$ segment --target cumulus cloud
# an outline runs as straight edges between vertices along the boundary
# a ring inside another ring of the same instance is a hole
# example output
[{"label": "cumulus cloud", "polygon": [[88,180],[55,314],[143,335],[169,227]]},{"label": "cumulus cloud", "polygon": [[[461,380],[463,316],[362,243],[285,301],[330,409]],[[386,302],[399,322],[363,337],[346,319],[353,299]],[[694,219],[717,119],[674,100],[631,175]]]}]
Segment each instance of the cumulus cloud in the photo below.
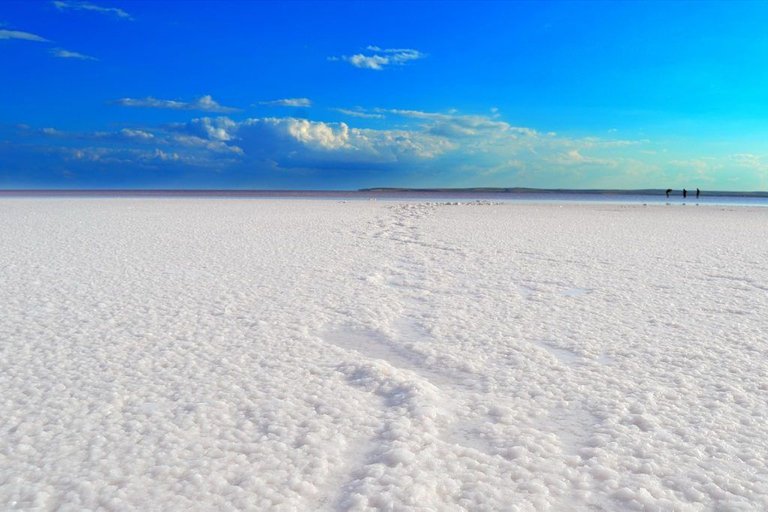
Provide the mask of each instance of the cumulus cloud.
[{"label": "cumulus cloud", "polygon": [[377,164],[432,159],[453,147],[449,141],[423,133],[404,130],[376,130],[352,128],[345,123],[330,123],[292,118],[261,118],[246,120],[238,126],[237,133],[238,142],[246,153],[260,153],[278,161],[284,166],[296,161],[305,164],[309,162],[331,163],[348,166],[352,164]]},{"label": "cumulus cloud", "polygon": [[426,54],[414,49],[385,49],[375,46],[368,46],[365,53],[360,53],[348,56],[346,55],[339,57],[331,57],[330,60],[339,60],[347,62],[355,67],[380,71],[388,66],[395,65],[402,65],[408,62],[425,58]]},{"label": "cumulus cloud", "polygon": [[243,123],[245,127],[257,125],[267,127],[275,133],[285,136],[309,147],[325,150],[336,150],[350,145],[350,131],[348,125],[344,123],[333,123],[315,122],[304,119],[286,118],[267,118],[265,119],[250,119]]},{"label": "cumulus cloud", "polygon": [[195,110],[218,113],[226,113],[238,111],[238,109],[221,105],[217,102],[209,95],[205,95],[192,102],[186,102],[174,100],[167,100],[150,97],[137,99],[133,98],[122,98],[113,102],[119,105],[129,107],[137,107],[167,109],[178,110]]},{"label": "cumulus cloud", "polygon": [[94,57],[71,51],[59,48],[54,48],[56,49],[51,49],[51,54],[59,58],[75,59],[82,60],[93,60],[91,61],[99,60]]},{"label": "cumulus cloud", "polygon": [[418,131],[400,130],[374,130],[354,128],[345,123],[333,123],[289,117],[279,118],[274,117],[252,118],[237,122],[225,117],[213,118],[203,117],[172,128],[178,133],[203,138],[213,143],[224,144],[246,160],[269,161],[283,168],[298,167],[311,168],[315,166],[345,168],[430,160],[453,148],[452,143],[442,138]]},{"label": "cumulus cloud", "polygon": [[49,42],[49,40],[35,34],[27,32],[11,30],[0,29],[0,40],[9,39],[15,39],[38,42]]},{"label": "cumulus cloud", "polygon": [[88,11],[111,16],[126,20],[133,20],[133,17],[125,11],[121,9],[113,7],[105,7],[87,2],[68,1],[56,0],[51,3],[57,8],[62,11],[68,10],[79,11]]},{"label": "cumulus cloud", "polygon": [[310,107],[312,103],[310,99],[306,98],[287,98],[281,99],[266,101],[262,101],[258,104],[269,106],[296,107]]},{"label": "cumulus cloud", "polygon": [[205,117],[194,119],[186,123],[172,125],[172,129],[178,132],[189,134],[206,139],[224,142],[231,140],[237,127],[237,123],[226,117],[218,117],[216,118]]}]

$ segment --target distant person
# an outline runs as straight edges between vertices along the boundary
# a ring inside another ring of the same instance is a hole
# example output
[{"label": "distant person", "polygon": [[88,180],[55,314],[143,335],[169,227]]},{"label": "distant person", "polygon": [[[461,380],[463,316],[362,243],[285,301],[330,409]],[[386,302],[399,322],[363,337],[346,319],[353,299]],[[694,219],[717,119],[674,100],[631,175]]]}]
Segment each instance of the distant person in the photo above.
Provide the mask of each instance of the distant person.
[{"label": "distant person", "polygon": [[687,196],[687,190],[685,189],[683,189],[683,198],[686,198]]},{"label": "distant person", "polygon": [[672,191],[672,189],[668,189],[665,191],[666,197],[667,198],[669,198],[670,194]]},{"label": "distant person", "polygon": [[696,190],[696,198],[698,199],[700,196],[700,191],[698,187]]}]

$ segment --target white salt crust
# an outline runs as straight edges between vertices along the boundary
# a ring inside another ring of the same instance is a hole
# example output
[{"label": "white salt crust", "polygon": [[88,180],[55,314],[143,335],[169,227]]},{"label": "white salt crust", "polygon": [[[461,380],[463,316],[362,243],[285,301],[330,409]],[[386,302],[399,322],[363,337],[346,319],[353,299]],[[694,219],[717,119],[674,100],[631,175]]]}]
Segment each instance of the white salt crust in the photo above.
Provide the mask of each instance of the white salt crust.
[{"label": "white salt crust", "polygon": [[768,508],[768,209],[681,206],[461,204],[210,199],[0,199],[0,510],[261,510],[760,511]]}]

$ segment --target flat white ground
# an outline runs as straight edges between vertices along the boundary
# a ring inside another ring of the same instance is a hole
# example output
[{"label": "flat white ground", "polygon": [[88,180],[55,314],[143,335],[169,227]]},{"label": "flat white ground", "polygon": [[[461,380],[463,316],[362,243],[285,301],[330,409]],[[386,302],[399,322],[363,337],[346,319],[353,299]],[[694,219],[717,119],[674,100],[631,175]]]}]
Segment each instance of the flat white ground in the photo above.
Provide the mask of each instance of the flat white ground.
[{"label": "flat white ground", "polygon": [[211,199],[8,199],[0,201],[0,509],[51,510],[577,510],[768,510],[768,209],[703,206],[459,204]]}]

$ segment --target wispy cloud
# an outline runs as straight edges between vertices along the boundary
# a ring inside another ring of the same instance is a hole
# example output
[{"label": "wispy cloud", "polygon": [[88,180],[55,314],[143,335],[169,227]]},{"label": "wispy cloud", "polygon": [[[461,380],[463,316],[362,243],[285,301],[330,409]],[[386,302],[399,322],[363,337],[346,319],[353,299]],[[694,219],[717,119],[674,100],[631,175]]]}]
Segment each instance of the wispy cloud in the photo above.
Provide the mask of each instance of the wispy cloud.
[{"label": "wispy cloud", "polygon": [[52,2],[54,6],[60,10],[89,11],[111,16],[127,20],[133,20],[133,17],[128,13],[120,8],[110,7],[105,7],[87,2],[69,1],[56,0]]},{"label": "wispy cloud", "polygon": [[426,58],[426,54],[414,49],[384,49],[377,46],[368,46],[365,53],[360,53],[349,56],[345,55],[340,57],[330,57],[329,60],[338,60],[345,61],[358,68],[377,70],[379,71],[388,66],[395,65],[402,65],[410,61]]},{"label": "wispy cloud", "polygon": [[307,98],[287,98],[281,99],[266,101],[262,101],[258,103],[261,105],[270,106],[293,107],[310,107],[312,104],[311,100]]},{"label": "wispy cloud", "polygon": [[361,118],[366,119],[380,119],[386,117],[382,114],[376,113],[369,113],[362,109],[355,110],[340,108],[336,108],[332,109],[343,114],[353,117]]},{"label": "wispy cloud", "polygon": [[42,42],[49,42],[49,40],[35,34],[27,32],[11,30],[0,29],[0,40],[9,39],[16,39],[29,41]]},{"label": "wispy cloud", "polygon": [[67,135],[65,133],[55,128],[49,127],[45,127],[40,130],[40,132],[44,135],[54,137]]},{"label": "wispy cloud", "polygon": [[584,154],[578,149],[571,149],[563,153],[548,158],[549,161],[556,164],[564,166],[582,166],[586,165],[593,166],[604,166],[615,167],[619,165],[619,160],[617,159],[600,158],[589,156]]},{"label": "wispy cloud", "polygon": [[90,60],[92,61],[99,60],[94,57],[76,52],[70,51],[63,49],[59,48],[55,48],[50,50],[51,54],[59,58],[75,59],[82,60]]},{"label": "wispy cloud", "polygon": [[215,131],[217,127],[235,125],[225,117],[214,120],[203,118],[212,129],[198,134],[183,133],[193,131],[175,126],[149,129],[123,128],[117,131],[101,131],[87,132],[65,131],[50,127],[34,130],[27,127],[20,127],[26,135],[40,135],[49,139],[57,139],[66,140],[66,148],[70,157],[78,160],[114,162],[118,159],[124,163],[156,159],[167,161],[182,161],[198,165],[214,165],[219,161],[242,154],[242,150],[237,146],[219,139]]},{"label": "wispy cloud", "polygon": [[504,134],[512,136],[538,136],[537,132],[529,128],[513,126],[506,122],[498,120],[495,115],[492,117],[480,115],[464,114],[459,114],[452,110],[447,113],[431,112],[403,109],[389,109],[377,108],[372,111],[381,114],[385,114],[420,120],[427,122],[426,128],[433,134],[449,137],[486,136],[490,134]]},{"label": "wispy cloud", "polygon": [[119,133],[124,137],[131,139],[146,140],[151,140],[155,138],[154,134],[143,130],[125,128],[121,129]]},{"label": "wispy cloud", "polygon": [[167,109],[178,110],[194,110],[218,113],[226,113],[238,111],[240,109],[221,105],[217,102],[209,95],[205,95],[192,102],[186,102],[174,100],[167,100],[150,97],[135,99],[137,98],[122,98],[113,102],[119,105],[129,107],[137,107]]}]

